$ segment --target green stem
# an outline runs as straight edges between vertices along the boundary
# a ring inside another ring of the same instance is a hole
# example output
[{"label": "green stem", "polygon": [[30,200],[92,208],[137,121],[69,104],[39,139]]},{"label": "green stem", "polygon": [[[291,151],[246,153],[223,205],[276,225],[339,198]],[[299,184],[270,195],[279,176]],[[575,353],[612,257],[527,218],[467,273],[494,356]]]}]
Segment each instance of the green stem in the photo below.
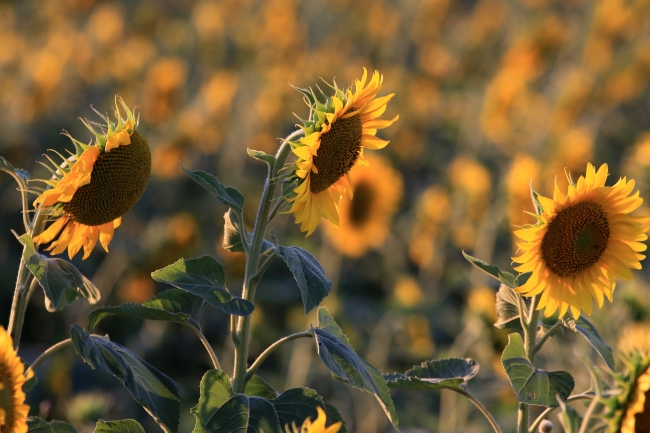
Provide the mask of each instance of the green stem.
[{"label": "green stem", "polygon": [[[533,424],[529,427],[528,433],[535,433],[542,421],[548,417],[552,412],[559,408],[559,406],[555,406],[557,407],[548,408],[540,414]],[[585,393],[569,397],[565,402],[568,403],[575,401],[586,399],[593,400],[595,396],[593,393]]]},{"label": "green stem", "polygon": [[[540,296],[534,296],[531,301],[529,313],[525,315],[525,308],[523,308],[523,299],[519,294],[519,302],[524,334],[524,345],[528,359],[531,363],[534,363],[536,342],[536,334],[539,317],[539,311],[536,309],[540,300]],[[527,433],[529,429],[528,425],[529,421],[529,405],[520,402],[518,406],[518,412],[517,433]]]},{"label": "green stem", "polygon": [[492,415],[479,400],[478,400],[468,391],[464,390],[460,390],[449,388],[449,389],[454,391],[464,396],[470,400],[482,413],[486,418],[491,425],[495,433],[502,433],[502,432],[498,424]]},{"label": "green stem", "polygon": [[290,341],[300,338],[313,338],[313,334],[312,331],[304,331],[299,333],[293,334],[283,338],[277,341],[271,345],[263,352],[258,357],[247,371],[246,374],[246,381],[250,380],[256,372],[259,367],[267,357],[279,347],[284,344]]},{"label": "green stem", "polygon": [[49,348],[38,357],[29,367],[25,372],[25,376],[35,373],[36,369],[48,358],[55,353],[62,349],[72,345],[72,340],[73,339],[69,338],[54,345]]},{"label": "green stem", "polygon": [[213,364],[216,369],[221,370],[221,367],[217,357],[213,349],[200,329],[193,325],[188,323],[187,325],[191,328],[203,344],[209,355]]},{"label": "green stem", "polygon": [[550,337],[554,334],[556,330],[562,326],[562,322],[563,321],[559,320],[542,336],[533,349],[533,354],[536,355],[537,353],[542,347],[549,337]]},{"label": "green stem", "polygon": [[[271,203],[277,184],[277,179],[274,179],[279,169],[283,167],[285,162],[291,151],[290,141],[302,135],[302,130],[298,130],[288,136],[282,143],[276,155],[276,161],[273,167],[269,167],[268,173],[257,214],[251,242],[247,253],[242,298],[254,302],[257,281],[255,277],[258,269],[261,247],[268,221],[268,217]],[[250,332],[251,316],[247,315],[234,321],[237,322],[236,333],[235,349],[233,381],[233,391],[241,394],[245,391],[249,336]],[[241,229],[245,230],[242,223]]]}]

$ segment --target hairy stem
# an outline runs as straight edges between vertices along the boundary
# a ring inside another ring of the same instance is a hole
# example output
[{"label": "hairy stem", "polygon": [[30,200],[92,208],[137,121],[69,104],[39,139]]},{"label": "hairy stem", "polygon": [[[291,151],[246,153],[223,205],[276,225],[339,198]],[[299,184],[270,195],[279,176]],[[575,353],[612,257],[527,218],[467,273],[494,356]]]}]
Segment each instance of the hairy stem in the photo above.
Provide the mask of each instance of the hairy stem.
[{"label": "hairy stem", "polygon": [[25,376],[29,377],[29,375],[33,374],[44,361],[52,355],[62,349],[72,345],[72,340],[73,339],[69,338],[53,345],[49,348],[38,357],[29,367],[25,372]]},{"label": "hairy stem", "polygon": [[[282,168],[291,151],[290,141],[299,137],[303,132],[298,130],[288,136],[282,143],[276,155],[276,161],[272,168],[270,166],[259,206],[249,250],[247,254],[242,297],[254,303],[257,281],[255,277],[258,270],[261,247],[267,225],[271,203],[277,184],[276,177],[278,170]],[[236,329],[235,353],[233,381],[233,391],[238,394],[245,391],[248,350],[251,316],[249,315],[234,320],[237,324]],[[242,223],[241,229],[245,230]]]},{"label": "hairy stem", "polygon": [[[524,334],[524,345],[528,359],[532,364],[534,363],[536,342],[536,334],[539,317],[539,311],[536,309],[540,300],[540,296],[534,296],[531,301],[530,309],[527,315],[525,313],[525,309],[523,308],[523,300],[521,296],[519,296],[520,313],[522,318],[522,322]],[[529,429],[529,405],[520,402],[518,406],[518,412],[517,433],[527,433]]]},{"label": "hairy stem", "polygon": [[548,339],[550,337],[554,334],[556,330],[562,326],[562,322],[563,321],[559,320],[542,336],[533,349],[533,355],[536,355],[537,353]]},{"label": "hairy stem", "polygon": [[193,331],[197,336],[203,344],[208,353],[215,368],[216,369],[221,370],[221,367],[217,357],[213,349],[200,329],[193,325],[187,324]]},{"label": "hairy stem", "polygon": [[461,391],[456,389],[448,388],[462,395],[471,401],[482,413],[486,418],[492,427],[495,433],[502,433],[502,432],[498,424],[492,415],[479,400],[476,399],[469,391],[465,390]]},{"label": "hairy stem", "polygon": [[261,353],[251,366],[246,373],[246,381],[250,380],[256,372],[259,367],[268,356],[272,353],[279,347],[284,344],[290,341],[300,338],[313,338],[313,335],[311,331],[304,331],[299,333],[293,334],[283,338],[277,341],[268,347],[265,351]]}]

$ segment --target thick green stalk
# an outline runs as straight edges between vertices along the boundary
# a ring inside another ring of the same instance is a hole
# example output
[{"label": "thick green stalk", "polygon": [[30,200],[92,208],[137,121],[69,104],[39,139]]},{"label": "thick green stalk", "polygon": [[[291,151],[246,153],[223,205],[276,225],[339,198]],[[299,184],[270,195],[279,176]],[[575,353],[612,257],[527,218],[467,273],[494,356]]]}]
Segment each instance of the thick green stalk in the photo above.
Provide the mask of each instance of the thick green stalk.
[{"label": "thick green stalk", "polygon": [[[259,279],[255,277],[258,271],[261,247],[268,221],[268,217],[271,206],[271,202],[277,185],[277,177],[291,151],[290,141],[299,137],[303,131],[298,130],[288,136],[282,143],[276,155],[276,162],[269,169],[257,214],[250,247],[247,254],[242,297],[254,303],[256,287]],[[235,341],[235,354],[233,380],[233,392],[238,393],[243,393],[246,385],[246,378],[248,351],[251,318],[249,314],[237,320],[236,334],[239,341]],[[245,230],[243,220],[239,228]]]},{"label": "thick green stalk", "polygon": [[[539,311],[536,309],[540,300],[540,296],[534,296],[531,301],[530,309],[527,315],[527,319],[523,321],[524,341],[524,345],[528,359],[533,365],[536,352],[536,338],[537,326],[539,318]],[[518,426],[517,433],[528,433],[529,425],[529,405],[520,402],[518,406]],[[521,306],[524,302],[519,302]]]}]

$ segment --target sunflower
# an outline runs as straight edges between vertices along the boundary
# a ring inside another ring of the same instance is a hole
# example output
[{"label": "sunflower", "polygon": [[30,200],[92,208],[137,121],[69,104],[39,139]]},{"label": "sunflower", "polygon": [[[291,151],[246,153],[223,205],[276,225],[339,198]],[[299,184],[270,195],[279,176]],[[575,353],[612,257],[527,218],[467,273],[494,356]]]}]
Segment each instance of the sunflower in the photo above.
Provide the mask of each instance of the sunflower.
[{"label": "sunflower", "polygon": [[619,391],[605,402],[607,409],[605,415],[609,422],[609,433],[646,433],[650,430],[650,357],[646,352],[635,349],[622,355],[622,359],[627,367],[627,372],[615,374],[615,388]]},{"label": "sunflower", "polygon": [[12,340],[3,327],[0,327],[0,432],[5,433],[25,433],[28,431],[26,420],[30,407],[24,403],[25,399],[25,394],[22,388],[27,379],[24,374],[24,366],[13,347]]},{"label": "sunflower", "polygon": [[365,156],[372,167],[358,166],[351,170],[352,186],[354,190],[354,200],[343,200],[339,202],[339,226],[338,230],[333,224],[326,225],[326,233],[333,246],[346,256],[355,257],[360,257],[371,247],[375,248],[381,246],[387,237],[389,230],[389,223],[395,212],[402,195],[403,182],[400,173],[393,169],[388,162],[382,158],[372,155]]},{"label": "sunflower", "polygon": [[560,318],[570,309],[575,319],[579,317],[581,310],[590,316],[592,309],[592,298],[596,299],[600,309],[606,296],[611,303],[616,278],[627,280],[633,278],[629,268],[641,269],[640,261],[646,256],[639,254],[647,248],[639,242],[647,239],[646,231],[649,218],[628,215],[642,204],[638,191],[631,195],[635,182],[622,177],[614,186],[606,187],[605,182],[608,175],[608,167],[604,163],[597,171],[593,165],[588,164],[585,177],[581,176],[575,185],[569,180],[568,194],[562,193],[556,184],[553,199],[539,196],[539,201],[543,209],[536,225],[527,226],[513,233],[520,239],[517,244],[522,253],[512,259],[520,265],[514,269],[522,273],[532,272],[527,282],[516,290],[529,297],[542,293],[537,309],[547,308],[544,314],[548,317],[558,310]]},{"label": "sunflower", "polygon": [[285,427],[285,431],[288,433],[337,433],[340,429],[342,425],[342,422],[338,422],[327,427],[326,426],[326,415],[323,409],[317,406],[318,415],[317,419],[312,423],[309,418],[305,419],[305,420],[301,428],[299,430],[294,423],[292,431],[287,424]]},{"label": "sunflower", "polygon": [[[82,121],[95,137],[95,145],[85,145],[66,133],[75,145],[76,152],[70,160],[62,157],[63,163],[58,165],[48,158],[54,167],[52,180],[42,181],[52,188],[44,190],[34,202],[55,222],[46,230],[33,239],[37,245],[52,242],[46,250],[58,255],[66,249],[71,260],[83,246],[84,252],[83,259],[87,258],[98,240],[107,252],[115,229],[120,225],[122,216],[136,204],[146,188],[151,168],[151,154],[146,139],[136,130],[138,121],[122,100],[116,98],[115,115],[117,124],[98,112],[105,123],[99,132],[87,121]],[[119,104],[126,112],[126,119],[121,118]]]},{"label": "sunflower", "polygon": [[332,97],[325,96],[325,102],[321,103],[312,92],[299,88],[308,98],[311,111],[310,119],[303,123],[304,138],[292,143],[293,152],[298,158],[294,166],[292,178],[295,184],[294,195],[286,200],[293,203],[288,213],[294,213],[296,222],[301,224],[300,230],[310,235],[316,228],[321,217],[328,219],[337,227],[339,223],[338,202],[346,191],[352,199],[353,191],[349,176],[350,171],[357,165],[369,165],[363,154],[364,149],[381,149],[389,143],[375,136],[378,129],[386,128],[398,119],[398,115],[393,120],[379,119],[394,94],[375,98],[382,87],[383,76],[376,71],[367,83],[368,74],[364,67],[363,79],[355,81],[355,89],[340,90],[335,82],[332,87],[335,93]]}]

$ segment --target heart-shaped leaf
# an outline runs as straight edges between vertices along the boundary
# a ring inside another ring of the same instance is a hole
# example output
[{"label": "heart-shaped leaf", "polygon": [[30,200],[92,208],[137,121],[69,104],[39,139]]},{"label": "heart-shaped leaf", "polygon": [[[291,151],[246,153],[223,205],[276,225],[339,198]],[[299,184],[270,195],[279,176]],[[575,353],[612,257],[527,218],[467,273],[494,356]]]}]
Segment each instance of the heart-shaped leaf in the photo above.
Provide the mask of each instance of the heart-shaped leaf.
[{"label": "heart-shaped leaf", "polygon": [[384,375],[389,387],[397,388],[418,389],[437,389],[446,388],[467,390],[466,382],[478,373],[479,366],[474,360],[467,358],[463,359],[453,358],[439,360],[425,361],[420,366],[416,366],[409,370],[404,375],[399,373]]},{"label": "heart-shaped leaf", "polygon": [[94,433],[145,433],[144,429],[137,421],[133,420],[107,421],[99,420],[96,425]]},{"label": "heart-shaped leaf", "polygon": [[592,323],[583,316],[581,316],[576,320],[570,317],[566,316],[563,319],[563,325],[568,328],[584,336],[606,363],[612,371],[616,371],[615,365],[615,361],[611,347],[606,344]]},{"label": "heart-shaped leaf", "polygon": [[379,370],[361,358],[350,345],[348,340],[338,325],[330,315],[325,307],[321,307],[318,311],[319,323],[318,328],[311,328],[320,358],[330,370],[334,377],[352,386],[368,392],[374,395],[395,427],[398,427],[398,420],[394,405],[390,395],[386,381]]},{"label": "heart-shaped leaf", "polygon": [[94,329],[98,323],[106,317],[115,316],[125,316],[148,320],[168,321],[178,323],[188,323],[198,328],[198,324],[190,317],[193,307],[192,296],[190,293],[176,289],[170,289],[147,301],[143,304],[131,303],[125,303],[120,306],[113,306],[103,307],[95,310],[90,313],[88,326],[89,330]]},{"label": "heart-shaped leaf", "polygon": [[152,278],[157,281],[166,283],[200,297],[213,306],[229,314],[245,316],[253,312],[254,306],[250,301],[231,295],[225,286],[225,275],[223,266],[211,256],[204,256],[199,258],[186,260],[181,259],[171,265],[152,273]]},{"label": "heart-shaped leaf", "polygon": [[93,368],[115,376],[131,394],[136,401],[144,407],[165,432],[176,433],[178,428],[180,413],[180,399],[177,386],[173,381],[149,364],[127,349],[106,339],[90,335],[82,328],[72,324],[71,329],[72,340],[77,353]]},{"label": "heart-shaped leaf", "polygon": [[63,421],[54,420],[50,422],[50,425],[54,433],[78,433],[78,431],[70,424]]},{"label": "heart-shaped leaf", "polygon": [[322,267],[315,257],[305,250],[298,247],[285,247],[279,244],[277,239],[272,233],[271,237],[276,246],[277,253],[286,263],[293,275],[300,290],[303,303],[306,314],[319,304],[330,292],[332,288],[332,283],[326,276]]},{"label": "heart-shaped leaf", "polygon": [[217,199],[221,202],[241,213],[243,210],[245,199],[243,195],[234,187],[225,186],[219,182],[215,176],[200,170],[192,171],[183,167],[183,170],[194,180],[202,186],[217,195]]},{"label": "heart-shaped leaf", "polygon": [[519,401],[523,403],[548,407],[555,407],[559,406],[555,395],[559,395],[562,400],[566,400],[573,390],[575,383],[571,375],[564,371],[557,371],[549,372],[535,368],[527,358],[525,349],[520,335],[512,332],[509,336],[509,343],[502,354],[502,363]]},{"label": "heart-shaped leaf", "polygon": [[37,280],[44,291],[47,300],[48,310],[53,311],[61,310],[77,298],[81,297],[87,299],[89,303],[94,304],[100,299],[100,291],[86,278],[71,263],[61,259],[47,257],[38,253],[29,234],[24,234],[18,238],[25,247],[23,256],[26,266]]}]

